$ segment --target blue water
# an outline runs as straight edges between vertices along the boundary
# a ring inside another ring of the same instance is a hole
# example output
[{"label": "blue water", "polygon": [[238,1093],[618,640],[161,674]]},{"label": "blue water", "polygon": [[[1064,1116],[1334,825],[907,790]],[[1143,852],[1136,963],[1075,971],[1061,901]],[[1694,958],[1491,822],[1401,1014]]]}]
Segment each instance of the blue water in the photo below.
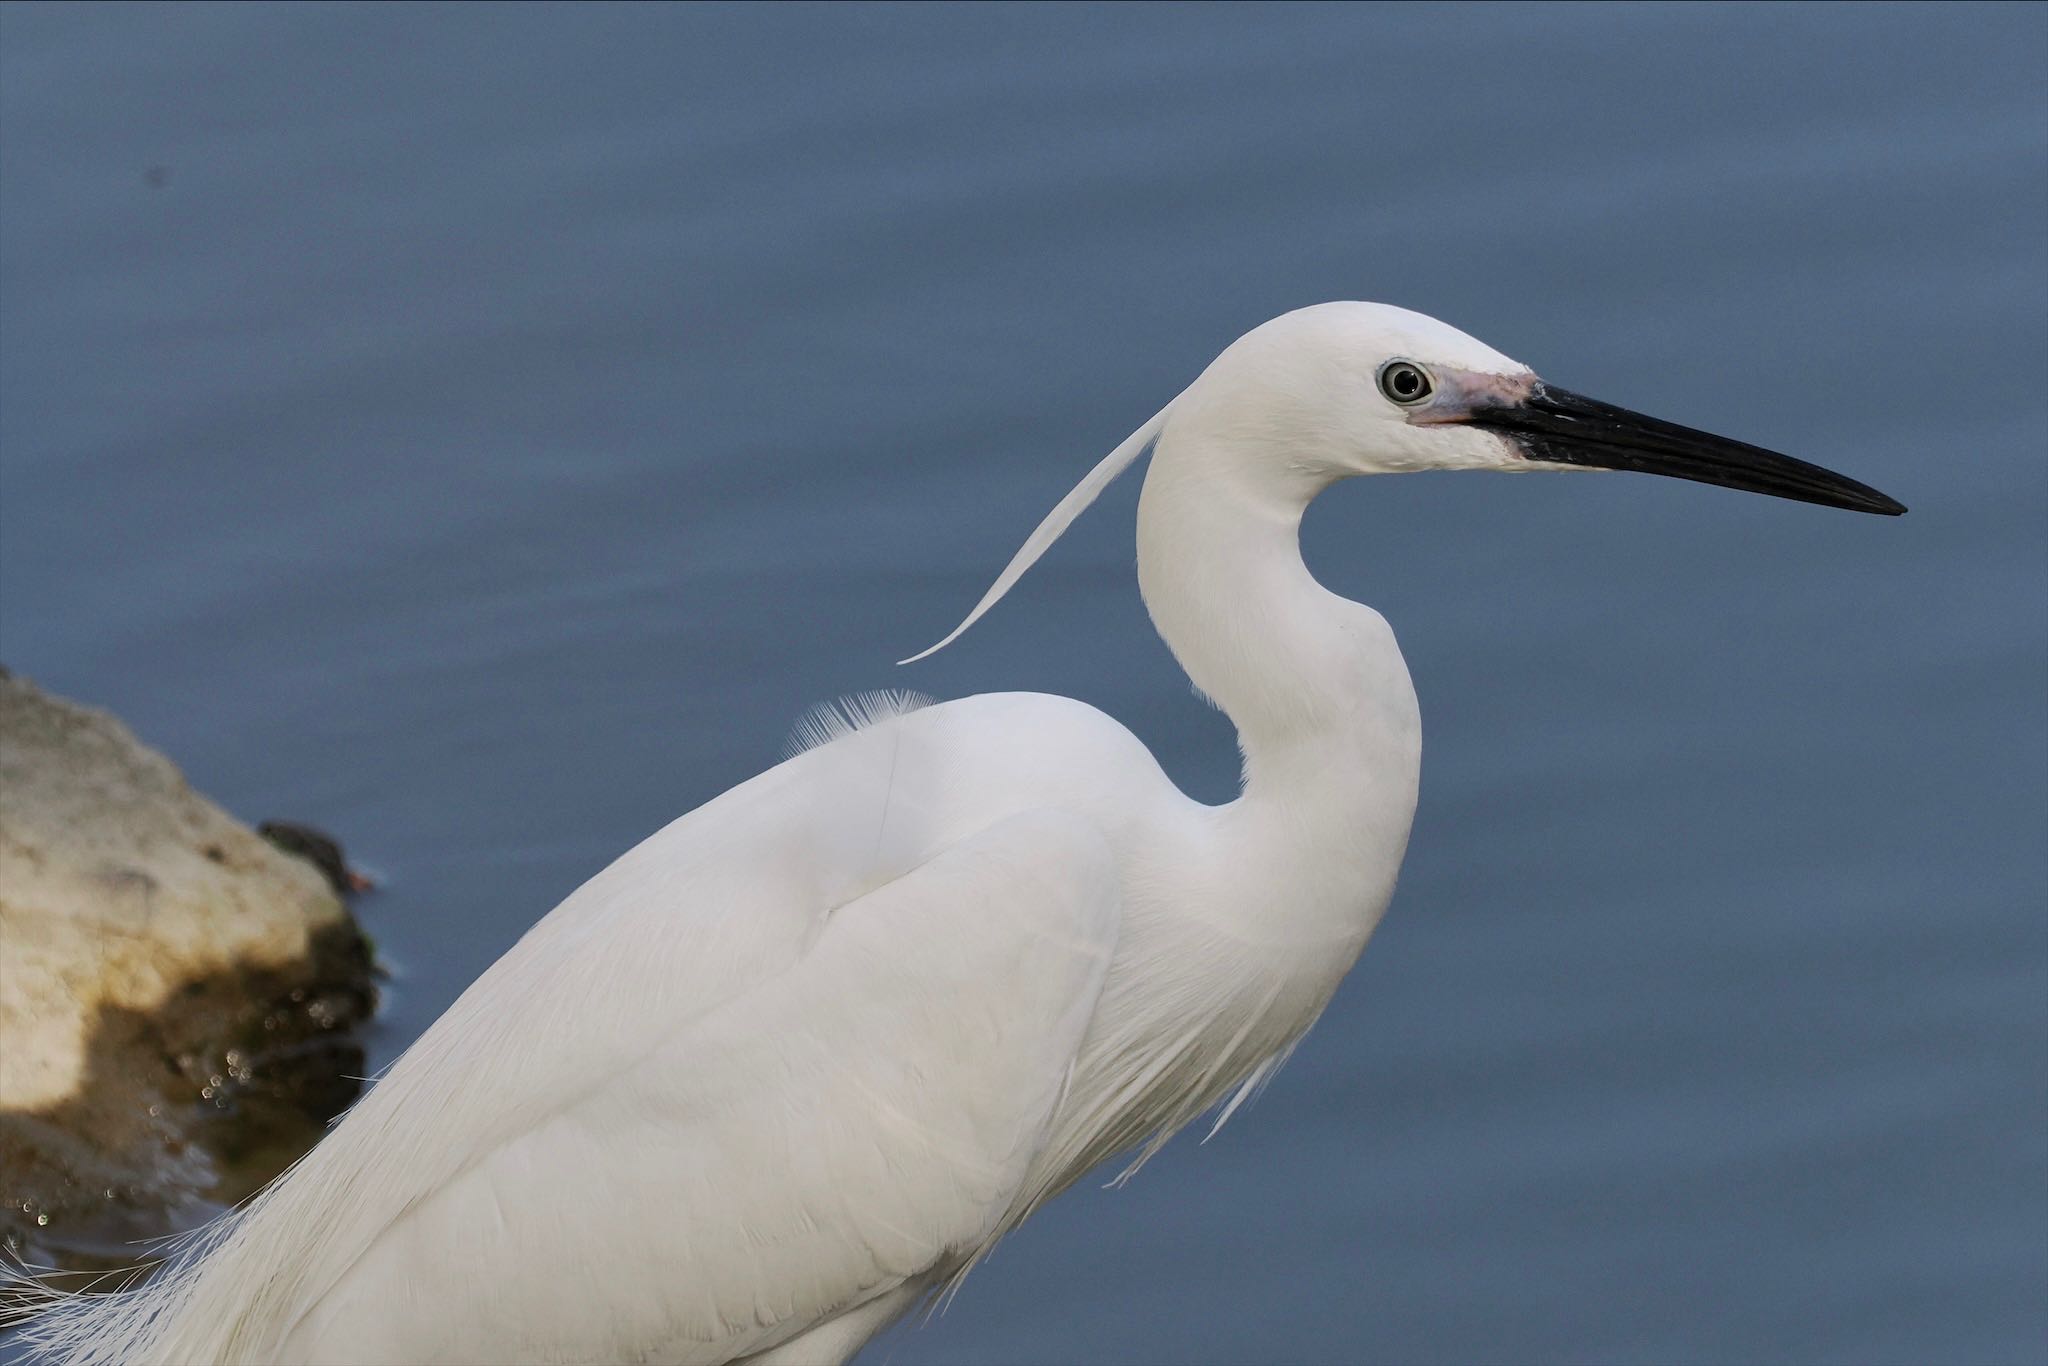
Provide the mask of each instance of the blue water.
[{"label": "blue water", "polygon": [[1076,1190],[1004,1245],[941,1318],[869,1350],[882,1362],[2013,1362],[2048,1356],[2048,8],[780,8],[8,7],[0,10],[0,660],[53,689],[113,708],[236,812],[327,825],[388,882],[362,913],[399,975],[371,1046],[387,1061],[537,916],[636,838],[771,762],[792,719],[816,699],[873,686],[1070,692],[1126,720],[1196,796],[1226,798],[1236,777],[1228,725],[1194,699],[1146,624],[1130,572],[1134,482],[1115,491],[987,622],[925,666],[889,664],[949,628],[1057,495],[1240,331],[1284,309],[1330,297],[1384,298],[1452,320],[1567,386],[1839,467],[1912,505],[1894,522],[1639,477],[1374,479],[1337,489],[1309,517],[1306,549],[1326,584],[1379,606],[1403,638],[1429,728],[1423,803],[1394,912],[1280,1081],[1212,1143],[1177,1142],[1126,1191]]}]

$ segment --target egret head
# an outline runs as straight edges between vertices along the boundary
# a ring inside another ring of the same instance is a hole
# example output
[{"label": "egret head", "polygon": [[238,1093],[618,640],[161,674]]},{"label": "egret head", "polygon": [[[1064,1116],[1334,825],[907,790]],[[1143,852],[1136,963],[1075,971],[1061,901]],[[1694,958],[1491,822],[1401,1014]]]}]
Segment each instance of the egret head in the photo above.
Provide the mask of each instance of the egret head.
[{"label": "egret head", "polygon": [[1647,472],[1862,512],[1898,515],[1904,506],[1864,484],[1788,456],[1649,417],[1552,386],[1526,367],[1445,323],[1395,306],[1338,301],[1296,310],[1257,327],[1227,347],[1193,384],[1104,458],[1045,518],[966,619],[940,642],[903,663],[922,658],[954,640],[1003,595],[1111,481],[1156,439],[1171,443],[1176,460],[1202,462],[1204,473],[1263,498],[1294,501],[1297,510],[1333,480],[1359,475],[1434,470],[1608,469]]},{"label": "egret head", "polygon": [[1443,418],[1491,399],[1505,403],[1526,392],[1536,379],[1530,369],[1440,321],[1389,305],[1341,301],[1299,309],[1258,326],[1225,349],[1169,410],[1165,429],[1209,449],[1218,459],[1246,464],[1254,478],[1280,473],[1298,476],[1310,491],[1336,479],[1357,475],[1437,469],[1507,469],[1518,459],[1500,438]]},{"label": "egret head", "polygon": [[1169,412],[1168,427],[1184,422],[1218,432],[1238,452],[1269,451],[1314,485],[1353,475],[1451,469],[1614,469],[1650,472],[1852,510],[1897,515],[1904,506],[1865,485],[1791,457],[1666,422],[1557,388],[1520,363],[1436,319],[1387,305],[1341,301],[1297,310],[1258,327],[1227,348]]}]

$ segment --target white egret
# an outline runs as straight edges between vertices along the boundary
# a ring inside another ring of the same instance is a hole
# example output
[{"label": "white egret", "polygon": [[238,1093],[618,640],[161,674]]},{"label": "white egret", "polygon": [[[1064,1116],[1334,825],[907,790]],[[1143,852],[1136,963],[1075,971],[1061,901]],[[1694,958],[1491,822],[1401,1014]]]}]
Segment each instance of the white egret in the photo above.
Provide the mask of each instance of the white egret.
[{"label": "white egret", "polygon": [[1406,665],[1382,617],[1319,586],[1298,554],[1297,525],[1311,498],[1346,476],[1432,469],[1638,469],[1873,513],[1904,511],[1876,490],[1802,462],[1574,396],[1448,325],[1390,306],[1336,302],[1290,313],[1249,332],[1090,472],[1045,519],[949,641],[990,608],[1123,468],[1155,446],[1138,513],[1138,578],[1153,621],[1192,681],[1234,721],[1244,756],[1243,794],[1219,807],[1186,798],[1131,733],[1095,708],[1062,697],[999,692],[931,705],[872,698],[820,726],[813,746],[668,825],[583,885],[483,974],[294,1169],[134,1291],[55,1302],[26,1331],[36,1351],[75,1363],[835,1362],[968,1268],[1006,1231],[1106,1157],[1147,1154],[1211,1106],[1227,1116],[1313,1023],[1388,906],[1416,801],[1421,728]]}]

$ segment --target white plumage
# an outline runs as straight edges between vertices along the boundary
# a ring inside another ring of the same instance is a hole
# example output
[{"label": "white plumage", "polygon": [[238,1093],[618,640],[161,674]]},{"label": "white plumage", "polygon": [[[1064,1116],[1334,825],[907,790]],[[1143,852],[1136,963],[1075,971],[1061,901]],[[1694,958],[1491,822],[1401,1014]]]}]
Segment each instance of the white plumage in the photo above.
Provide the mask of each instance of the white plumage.
[{"label": "white plumage", "polygon": [[[968,620],[986,610],[1105,485],[1157,438],[1138,518],[1139,578],[1153,618],[1192,680],[1237,723],[1246,766],[1243,795],[1215,808],[1185,798],[1128,730],[1090,706],[1050,695],[988,694],[945,703],[875,695],[805,723],[794,757],[673,822],[579,888],[488,970],[291,1173],[136,1292],[54,1303],[27,1336],[63,1362],[837,1361],[971,1264],[1003,1232],[1104,1158],[1149,1151],[1198,1114],[1259,1082],[1316,1017],[1387,907],[1415,804],[1421,731],[1408,673],[1382,618],[1317,586],[1295,544],[1302,509],[1329,482],[1354,474],[1421,468],[1528,468],[1540,463],[1495,412],[1537,383],[1526,369],[1443,324],[1382,305],[1334,304],[1290,314],[1248,334],[1091,473],[1049,517]],[[1437,397],[1420,407],[1386,377],[1390,357],[1421,367]]]}]

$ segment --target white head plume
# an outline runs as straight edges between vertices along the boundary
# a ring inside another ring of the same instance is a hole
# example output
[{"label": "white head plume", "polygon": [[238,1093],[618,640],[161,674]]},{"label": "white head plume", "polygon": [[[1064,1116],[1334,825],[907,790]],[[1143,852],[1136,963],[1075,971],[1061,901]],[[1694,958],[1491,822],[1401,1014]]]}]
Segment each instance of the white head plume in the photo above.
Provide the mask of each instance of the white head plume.
[{"label": "white head plume", "polygon": [[897,663],[908,664],[922,660],[953,642],[999,601],[1092,502],[1136,459],[1157,436],[1174,403],[1169,403],[1110,452],[1049,512],[965,619],[939,642]]}]

